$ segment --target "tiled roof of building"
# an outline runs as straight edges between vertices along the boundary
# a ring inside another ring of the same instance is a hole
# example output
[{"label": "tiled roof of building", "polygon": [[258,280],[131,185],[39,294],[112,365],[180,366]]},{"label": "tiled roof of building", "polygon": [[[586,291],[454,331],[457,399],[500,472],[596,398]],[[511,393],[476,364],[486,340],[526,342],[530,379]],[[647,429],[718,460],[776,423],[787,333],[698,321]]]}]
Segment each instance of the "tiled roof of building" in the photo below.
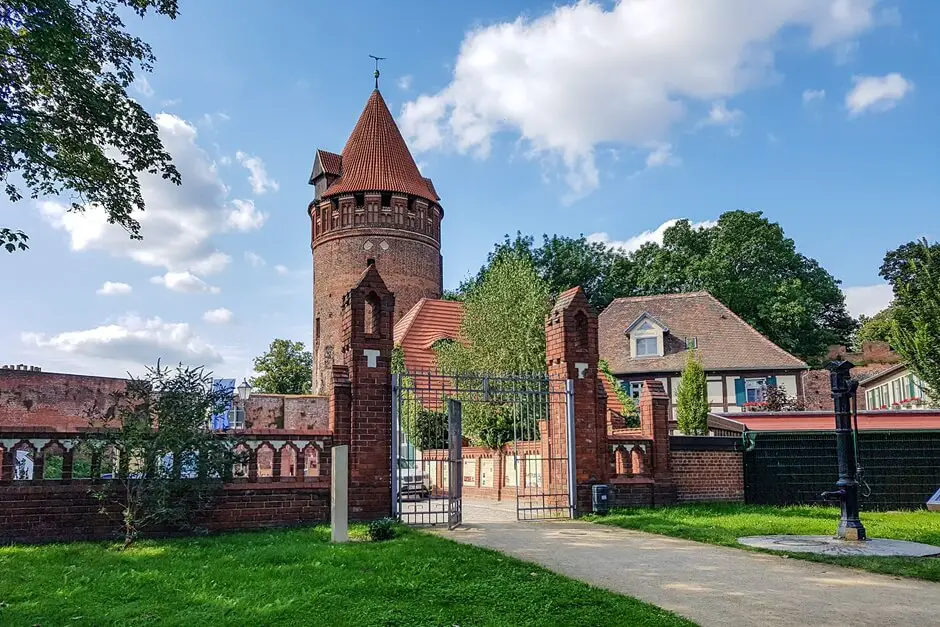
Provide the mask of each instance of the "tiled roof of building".
[{"label": "tiled roof of building", "polygon": [[336,176],[341,175],[341,170],[342,156],[331,152],[320,149],[322,150],[317,150],[321,165],[325,173]]},{"label": "tiled roof of building", "polygon": [[410,372],[426,372],[436,370],[436,356],[432,348],[434,343],[441,339],[458,339],[463,313],[463,302],[423,298],[399,320],[394,329],[394,342],[403,348],[406,367]]},{"label": "tiled roof of building", "polygon": [[[600,315],[598,320],[600,357],[608,361],[611,371],[616,374],[667,372],[678,372],[683,370],[688,358],[687,339],[696,338],[696,354],[706,370],[783,369],[806,369],[805,363],[779,347],[758,332],[707,292],[690,293],[615,299]],[[648,313],[668,327],[669,332],[664,335],[664,357],[632,358],[629,338],[625,334],[626,329],[644,313]]]},{"label": "tiled roof of building", "polygon": [[389,110],[380,92],[376,89],[372,93],[342,152],[340,177],[325,191],[324,196],[367,191],[377,191],[394,192],[413,195],[435,202],[439,199],[436,194],[421,175]]}]

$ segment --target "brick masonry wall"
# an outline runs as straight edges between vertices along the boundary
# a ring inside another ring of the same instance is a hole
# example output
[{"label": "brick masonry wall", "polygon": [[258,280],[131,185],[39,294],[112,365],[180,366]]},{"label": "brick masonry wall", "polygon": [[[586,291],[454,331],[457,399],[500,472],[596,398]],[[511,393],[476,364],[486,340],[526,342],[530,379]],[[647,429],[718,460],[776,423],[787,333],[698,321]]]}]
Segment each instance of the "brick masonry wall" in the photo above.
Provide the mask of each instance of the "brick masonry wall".
[{"label": "brick masonry wall", "polygon": [[0,369],[0,426],[36,426],[65,428],[87,426],[91,417],[103,417],[113,405],[111,394],[125,390],[127,380],[105,377]]},{"label": "brick masonry wall", "polygon": [[246,404],[246,420],[254,428],[280,428],[288,430],[306,429],[321,430],[329,428],[329,400],[328,396],[298,395],[253,394]]},{"label": "brick masonry wall", "polygon": [[744,459],[739,440],[734,438],[672,436],[671,465],[678,503],[699,502],[744,502]]},{"label": "brick masonry wall", "polygon": [[[88,481],[77,481],[70,484],[0,485],[0,544],[7,542],[43,542],[117,538],[120,533],[120,517],[114,509],[107,514],[101,513],[100,502],[90,495]],[[293,485],[266,483],[244,483],[225,486],[218,497],[214,508],[196,523],[213,532],[294,526],[319,523],[329,519],[330,492],[328,480]],[[153,529],[149,534],[158,536],[172,534],[170,529]]]}]

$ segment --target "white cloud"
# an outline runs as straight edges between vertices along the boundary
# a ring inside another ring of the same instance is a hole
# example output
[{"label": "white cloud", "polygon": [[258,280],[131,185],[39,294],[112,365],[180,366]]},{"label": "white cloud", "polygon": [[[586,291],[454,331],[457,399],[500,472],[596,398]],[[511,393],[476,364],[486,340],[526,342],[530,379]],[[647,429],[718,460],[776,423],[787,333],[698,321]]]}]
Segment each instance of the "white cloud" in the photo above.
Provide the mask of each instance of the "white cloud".
[{"label": "white cloud", "polygon": [[247,250],[244,254],[245,259],[254,267],[259,267],[263,266],[267,263],[261,256],[256,253]]},{"label": "white cloud", "polygon": [[802,101],[804,105],[808,105],[816,101],[821,101],[825,99],[826,93],[824,89],[815,90],[813,89],[805,89],[802,94]]},{"label": "white cloud", "polygon": [[246,231],[257,230],[264,224],[268,217],[268,215],[257,210],[253,201],[235,199],[231,202],[234,208],[227,213],[227,223],[230,228],[241,231]]},{"label": "white cloud", "polygon": [[215,127],[218,123],[230,121],[231,117],[227,114],[223,112],[217,112],[215,113],[205,113],[198,121],[199,125],[211,129]]},{"label": "white cloud", "polygon": [[853,76],[854,88],[846,94],[845,105],[851,116],[856,116],[866,112],[882,112],[892,109],[907,94],[914,89],[914,84],[906,79],[900,73],[891,73],[884,76]]},{"label": "white cloud", "polygon": [[254,193],[260,195],[270,191],[279,191],[279,184],[273,179],[269,177],[266,171],[265,165],[259,157],[251,156],[241,151],[237,151],[235,157],[238,162],[249,171],[249,182]]},{"label": "white cloud", "polygon": [[154,90],[145,76],[137,76],[132,84],[135,91],[136,91],[143,96],[149,98],[155,94]]},{"label": "white cloud", "polygon": [[181,104],[182,100],[178,98],[173,99],[168,99],[161,101],[161,107],[171,107]]},{"label": "white cloud", "polygon": [[[669,219],[654,230],[648,230],[624,240],[612,240],[606,232],[593,233],[585,238],[590,242],[599,242],[604,244],[611,248],[626,252],[633,252],[639,249],[643,245],[647,243],[653,243],[662,244],[665,231],[676,224],[680,219]],[[693,229],[704,229],[711,228],[717,225],[717,221],[705,221],[691,224]]]},{"label": "white cloud", "polygon": [[233,313],[229,310],[225,308],[219,308],[207,311],[203,315],[203,320],[210,323],[217,324],[224,324],[230,322],[233,318]]},{"label": "white cloud", "polygon": [[516,133],[528,148],[527,155],[563,165],[566,181],[576,195],[590,192],[600,181],[594,154],[597,146],[609,143],[641,147],[652,141],[667,142],[670,128],[684,117],[689,105],[724,100],[766,83],[774,69],[774,50],[783,31],[805,33],[809,49],[823,49],[853,38],[872,27],[874,0],[763,0],[759,12],[740,0],[622,0],[612,3],[584,0],[531,19],[526,17],[474,29],[466,35],[454,64],[452,82],[437,93],[422,94],[402,107],[399,125],[415,152],[448,149],[485,158],[497,133]]},{"label": "white cloud", "polygon": [[682,161],[672,153],[672,144],[663,142],[665,143],[653,143],[647,146],[651,151],[648,155],[645,162],[647,168],[659,167],[669,165],[678,165]]},{"label": "white cloud", "polygon": [[132,286],[122,282],[117,282],[107,281],[95,292],[100,295],[124,295],[132,293]]},{"label": "white cloud", "polygon": [[193,125],[172,114],[161,113],[155,117],[164,145],[171,154],[184,182],[180,187],[153,175],[141,175],[140,180],[147,211],[134,213],[134,217],[140,222],[143,241],[130,240],[124,230],[108,223],[104,212],[98,207],[90,207],[83,213],[69,212],[66,205],[51,200],[38,203],[42,216],[55,227],[68,233],[72,251],[99,250],[121,257],[128,257],[139,263],[173,272],[189,271],[200,275],[222,271],[230,260],[229,255],[218,250],[214,240],[220,234],[233,228],[258,228],[263,222],[249,200],[228,199],[229,192],[211,158],[197,143],[197,131]]},{"label": "white cloud", "polygon": [[728,109],[724,100],[713,102],[707,117],[700,122],[700,126],[728,126],[734,128],[744,114],[740,109]]},{"label": "white cloud", "polygon": [[184,271],[182,272],[168,272],[161,276],[155,276],[150,279],[151,283],[158,285],[162,285],[170,290],[185,293],[209,293],[216,294],[220,292],[220,288],[209,285],[200,278],[189,272]]},{"label": "white cloud", "polygon": [[400,90],[406,91],[410,90],[413,82],[413,77],[410,75],[405,75],[398,78],[397,85]]},{"label": "white cloud", "polygon": [[854,317],[864,314],[870,316],[886,308],[893,300],[893,291],[890,285],[885,283],[868,286],[847,287],[843,289],[846,300],[846,306],[850,314]]},{"label": "white cloud", "polygon": [[275,269],[277,273],[282,274],[287,274],[289,271],[287,267],[279,264],[274,266]]},{"label": "white cloud", "polygon": [[129,314],[112,323],[85,330],[63,332],[50,337],[42,333],[23,333],[20,338],[24,343],[57,351],[86,357],[128,361],[143,364],[154,364],[159,357],[168,362],[186,362],[192,365],[222,362],[222,356],[217,350],[194,334],[187,323],[166,323],[158,317],[144,319],[135,314]]}]

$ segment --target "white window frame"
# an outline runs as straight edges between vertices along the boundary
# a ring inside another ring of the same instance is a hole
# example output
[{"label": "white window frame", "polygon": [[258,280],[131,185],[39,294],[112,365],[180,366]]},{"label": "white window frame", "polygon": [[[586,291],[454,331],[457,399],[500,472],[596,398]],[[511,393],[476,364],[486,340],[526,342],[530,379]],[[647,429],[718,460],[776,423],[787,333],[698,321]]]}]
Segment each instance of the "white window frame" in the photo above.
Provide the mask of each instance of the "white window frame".
[{"label": "white window frame", "polygon": [[[635,345],[637,353],[635,356],[641,358],[652,357],[656,357],[660,356],[659,339],[657,336],[648,336],[644,337],[637,337],[635,340]],[[653,343],[653,352],[648,352],[640,353],[640,348],[641,342],[646,342],[651,340]]]},{"label": "white window frame", "polygon": [[[758,403],[766,401],[766,378],[745,378],[745,403]],[[754,392],[754,399],[751,398],[751,392]]]},{"label": "white window frame", "polygon": [[235,406],[227,411],[227,416],[230,429],[241,429],[245,428],[245,411],[244,407],[239,407]]}]

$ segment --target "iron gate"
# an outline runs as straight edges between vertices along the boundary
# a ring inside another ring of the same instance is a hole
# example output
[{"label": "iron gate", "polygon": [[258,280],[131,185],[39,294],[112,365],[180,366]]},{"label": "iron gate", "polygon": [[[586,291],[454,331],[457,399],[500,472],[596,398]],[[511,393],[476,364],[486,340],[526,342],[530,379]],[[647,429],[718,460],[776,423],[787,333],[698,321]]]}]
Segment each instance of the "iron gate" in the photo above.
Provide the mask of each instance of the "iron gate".
[{"label": "iron gate", "polygon": [[[480,491],[501,489],[503,493],[515,491],[517,519],[532,520],[573,516],[575,501],[573,382],[540,374],[521,376],[495,376],[474,374],[408,373],[393,375],[392,496],[396,514],[407,524],[455,526],[462,521],[463,490],[464,484]],[[483,485],[487,476],[482,470],[483,458],[464,464],[463,440],[474,446],[500,451],[503,473],[497,476],[492,460],[489,472],[489,485]]]}]

